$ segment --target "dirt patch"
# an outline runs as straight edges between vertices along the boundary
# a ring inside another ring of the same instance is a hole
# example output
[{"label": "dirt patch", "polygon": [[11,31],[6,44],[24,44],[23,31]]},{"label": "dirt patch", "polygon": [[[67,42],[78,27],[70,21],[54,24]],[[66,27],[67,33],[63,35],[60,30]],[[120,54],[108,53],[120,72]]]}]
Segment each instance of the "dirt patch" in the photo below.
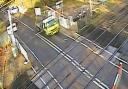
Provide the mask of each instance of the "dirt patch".
[{"label": "dirt patch", "polygon": [[78,0],[64,0],[64,5],[63,10],[65,15],[69,15],[73,13],[74,11],[75,10],[83,5],[84,5],[86,4]]}]

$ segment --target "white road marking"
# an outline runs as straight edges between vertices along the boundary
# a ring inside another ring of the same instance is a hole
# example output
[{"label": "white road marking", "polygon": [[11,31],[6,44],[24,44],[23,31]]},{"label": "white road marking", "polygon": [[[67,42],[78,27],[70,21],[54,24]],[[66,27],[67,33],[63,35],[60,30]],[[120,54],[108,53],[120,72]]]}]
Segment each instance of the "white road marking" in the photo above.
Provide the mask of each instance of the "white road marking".
[{"label": "white road marking", "polygon": [[[71,62],[77,69],[81,71],[84,71],[79,67],[79,65],[77,66],[76,63],[71,60],[70,59],[75,59],[68,55],[69,55],[62,51],[64,51],[57,46],[53,43],[47,39],[39,34],[39,33],[35,34],[36,36],[45,42],[53,48],[54,48],[57,52],[62,53],[63,52],[65,56],[64,57],[69,60],[69,62]],[[28,28],[31,29],[32,31],[35,31],[30,27],[21,21],[20,21],[24,25],[25,24],[25,26],[27,26]],[[31,50],[32,54],[34,54],[36,56]],[[92,75],[90,72],[89,75]],[[77,63],[78,65],[79,63]],[[38,59],[37,57],[36,58]],[[100,87],[101,85],[99,86]],[[107,87],[106,88],[108,89]],[[68,56],[66,57],[66,56]],[[68,57],[70,57],[68,58]],[[69,58],[71,58],[69,59]],[[56,79],[54,78],[54,79]],[[91,49],[90,49],[91,50]],[[38,60],[39,61],[39,60]],[[72,62],[71,61],[72,61]],[[89,72],[89,71],[88,71]],[[107,85],[106,85],[107,86]]]},{"label": "white road marking", "polygon": [[[32,54],[41,65],[41,66],[45,68],[46,69],[44,66],[45,65],[42,65],[42,64],[38,58],[35,54],[33,51],[32,53],[32,51],[21,39],[17,36],[20,40],[26,47]],[[56,82],[61,89],[63,89],[63,88],[53,76],[48,70],[47,71]]]},{"label": "white road marking", "polygon": [[[39,38],[46,42],[47,44],[50,45],[51,47],[54,48],[55,50],[59,52],[63,52],[65,56],[64,56],[69,62],[72,63],[79,71],[83,71],[82,68],[80,68],[82,66],[77,62],[75,60],[74,61],[72,61],[74,58],[71,57],[71,56],[62,51],[62,49],[59,48],[58,46],[56,46],[55,44],[48,40],[49,40],[39,34],[36,34]],[[88,74],[86,73],[89,76],[93,77],[94,75],[91,74],[90,72],[84,68],[85,71],[86,72],[88,71]],[[103,82],[101,83],[106,89],[109,89],[108,86],[106,85]],[[96,79],[100,81],[99,79],[95,78]],[[90,77],[87,77],[90,78]],[[100,87],[101,85],[99,87],[102,88]],[[44,40],[44,39],[46,39]],[[70,58],[70,59],[69,59]],[[75,62],[74,61],[75,61]],[[84,73],[85,74],[85,73]],[[89,74],[89,75],[88,74]],[[94,83],[95,83],[95,82]],[[97,85],[97,84],[96,84]],[[105,86],[104,85],[105,85]],[[107,87],[106,86],[107,86]]]},{"label": "white road marking", "polygon": [[[29,26],[23,23],[21,23],[27,26],[29,29]],[[30,29],[34,31],[34,30],[30,28]],[[52,46],[55,48],[57,47]],[[57,50],[59,48],[58,46]],[[32,50],[31,52],[33,53]],[[20,20],[19,19],[19,21],[20,21]],[[37,59],[38,59],[38,58],[37,57]],[[79,67],[78,66],[78,68],[79,68]],[[50,72],[49,71],[49,73],[50,73]],[[102,87],[102,89],[103,89],[103,88]]]},{"label": "white road marking", "polygon": [[[110,61],[106,60],[104,56],[98,54],[100,53],[96,52],[93,50],[88,46],[81,42],[78,43],[80,43],[91,51],[95,54],[96,54],[104,60],[108,62],[114,66],[118,68],[118,65]],[[127,62],[121,59],[115,55],[114,56],[115,58],[121,61],[126,64],[128,64]],[[66,34],[63,34],[70,38],[74,40],[77,40],[73,38]],[[128,74],[128,71],[123,68],[122,70],[126,73]],[[109,52],[110,51],[104,50],[106,52],[110,54],[111,55],[113,54]],[[100,47],[98,48],[104,49],[102,48],[96,44],[94,43],[93,43],[94,45]],[[88,39],[87,40],[90,42],[93,42],[91,41]],[[85,37],[81,36],[82,37],[86,39]],[[79,33],[78,35],[80,36]],[[76,34],[77,34],[77,33],[76,32]]]},{"label": "white road marking", "polygon": [[[50,89],[49,86],[46,86],[46,82],[41,78],[43,77],[39,77],[40,80],[44,83],[47,88],[48,89]],[[31,66],[35,74],[38,72],[33,68],[35,67]],[[38,73],[37,76],[40,76]],[[34,82],[36,82],[35,80]]]}]

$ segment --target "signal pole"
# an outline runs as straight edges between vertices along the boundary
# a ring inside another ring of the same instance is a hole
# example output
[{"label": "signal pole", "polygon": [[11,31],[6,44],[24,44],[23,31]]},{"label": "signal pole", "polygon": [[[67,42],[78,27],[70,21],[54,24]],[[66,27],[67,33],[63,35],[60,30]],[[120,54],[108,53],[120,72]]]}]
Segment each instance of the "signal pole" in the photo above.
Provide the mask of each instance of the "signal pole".
[{"label": "signal pole", "polygon": [[17,55],[16,51],[17,47],[16,44],[16,40],[13,33],[13,28],[11,15],[10,10],[8,10],[8,16],[10,25],[10,29],[7,29],[7,31],[12,43],[12,48],[13,56],[16,57]]},{"label": "signal pole", "polygon": [[23,48],[15,37],[13,33],[14,31],[12,23],[12,20],[10,11],[8,10],[9,23],[10,23],[9,29],[7,29],[7,31],[12,43],[12,47],[10,48],[12,48],[13,56],[16,57],[18,52],[17,53],[18,49],[18,47],[25,58],[25,60],[24,64],[27,64],[29,61],[28,55],[24,48]]}]

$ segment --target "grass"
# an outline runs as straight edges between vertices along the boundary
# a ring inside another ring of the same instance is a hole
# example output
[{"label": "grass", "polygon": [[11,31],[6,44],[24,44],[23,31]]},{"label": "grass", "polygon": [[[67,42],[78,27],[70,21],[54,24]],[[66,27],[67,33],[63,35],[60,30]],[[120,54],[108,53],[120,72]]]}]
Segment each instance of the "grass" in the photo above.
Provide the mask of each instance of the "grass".
[{"label": "grass", "polygon": [[122,0],[108,0],[109,3],[118,5],[122,3]]},{"label": "grass", "polygon": [[63,4],[64,4],[63,10],[65,14],[66,12],[67,14],[72,12],[76,9],[80,7],[86,3],[80,2],[82,1],[72,0],[64,0]]},{"label": "grass", "polygon": [[26,65],[24,65],[24,61],[25,59],[22,54],[19,54],[15,60],[14,59],[13,57],[12,59],[10,58],[7,59],[12,61],[11,62],[6,64],[6,69],[4,77],[4,85],[7,89],[11,89],[10,88],[15,80],[21,75],[29,69],[31,68],[31,63],[30,62]]},{"label": "grass", "polygon": [[0,34],[1,34],[6,30],[5,23],[1,21],[0,22]]},{"label": "grass", "polygon": [[[4,51],[3,55],[1,56],[0,57],[1,61],[0,59],[0,63],[2,63],[2,67],[1,65],[0,68],[2,68],[2,73],[1,71],[0,75],[4,75],[2,76],[0,76],[0,82],[2,85],[0,85],[0,87],[3,85],[3,81],[1,80],[4,80],[4,87],[7,87],[5,88],[10,89],[10,87],[14,81],[17,77],[19,75],[25,72],[29,69],[31,68],[31,62],[30,62],[26,65],[24,65],[25,58],[24,58],[22,54],[19,53],[19,54],[15,60],[14,61],[14,57],[12,55],[12,51],[11,46],[8,47],[7,45],[6,51],[7,49],[6,53],[4,50],[3,53]],[[6,59],[6,63],[5,61]]]},{"label": "grass", "polygon": [[24,6],[26,8],[30,8],[34,7],[35,3],[39,2],[39,0],[22,0],[24,2],[21,2],[21,0],[14,0],[16,1],[10,5],[15,6]]}]

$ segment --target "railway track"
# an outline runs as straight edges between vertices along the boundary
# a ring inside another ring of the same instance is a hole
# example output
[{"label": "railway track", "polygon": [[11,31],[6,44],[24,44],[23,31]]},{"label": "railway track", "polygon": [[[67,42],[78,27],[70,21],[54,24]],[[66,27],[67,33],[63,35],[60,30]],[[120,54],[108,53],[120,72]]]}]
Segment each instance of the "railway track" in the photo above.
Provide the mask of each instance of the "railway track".
[{"label": "railway track", "polygon": [[[78,60],[80,59],[77,59],[69,55],[69,53],[73,48],[73,47],[67,51],[66,52],[58,47],[58,46],[54,44],[44,37],[39,34],[37,34],[35,35],[39,37],[38,38],[42,39],[41,40],[49,45],[55,50],[60,53],[63,58],[64,56],[64,59],[62,60],[60,59],[56,60],[56,62],[51,65],[49,64],[48,70],[51,74],[51,71],[54,77],[55,75],[55,77],[50,79],[47,83],[43,82],[42,79],[39,77],[41,81],[42,81],[44,85],[42,88],[43,88],[47,87],[45,88],[49,89],[48,85],[49,85],[51,81],[55,79],[59,80],[60,78],[57,76],[60,76],[63,70],[66,69],[67,72],[69,68],[71,68],[69,72],[69,73],[66,74],[63,79],[61,79],[62,80],[56,83],[63,85],[63,82],[69,78],[73,76],[73,74],[75,74],[74,70],[75,71],[76,71],[79,73],[74,76],[76,76],[68,86],[66,86],[66,88],[70,88],[73,84],[82,74],[83,77],[81,78],[85,78],[86,77],[87,79],[84,79],[89,82],[88,79],[91,80],[89,81],[94,80],[92,83],[96,86],[102,89],[107,89],[105,88],[109,89],[110,85],[109,87],[101,81],[100,80],[100,79],[94,76],[98,74],[97,73],[95,74],[90,73],[88,70],[89,67],[92,66],[95,61],[96,61],[94,57],[93,59],[89,64],[85,66],[86,65],[82,65],[83,62],[86,61],[85,59],[90,58],[88,57],[93,56],[91,54],[95,54],[96,53],[92,52],[93,50],[85,44],[82,43],[77,41],[77,43],[79,43],[83,45],[85,46],[83,47],[88,48],[85,50],[89,50],[87,49],[91,50],[90,54],[89,53],[86,57],[86,58],[80,61],[80,63],[78,63]],[[56,68],[55,65],[59,65],[60,64],[66,63],[67,62],[66,66],[65,64],[64,64],[64,68],[63,66],[58,73],[57,75],[56,72],[52,70],[52,68]],[[109,60],[109,63],[106,59],[105,61],[105,65],[104,62],[103,63],[104,65],[100,66],[100,70],[99,67],[97,72],[105,67],[108,63],[112,64]],[[32,28],[26,25],[29,30],[33,30]],[[37,75],[41,72],[34,72],[38,74],[36,75],[39,76]],[[45,75],[46,72],[42,74],[42,76]],[[30,87],[26,87],[26,89],[28,88]],[[21,24],[25,25],[22,23],[21,23]],[[117,68],[119,67],[117,66],[116,66]],[[74,48],[76,47],[75,45]],[[64,60],[65,62],[62,61]],[[73,70],[72,68],[73,65]],[[63,87],[65,88],[64,85]],[[40,61],[39,59],[38,61]],[[36,79],[35,81],[37,81]],[[56,89],[56,85],[55,88]],[[76,39],[75,40],[76,42]],[[99,59],[99,56],[98,57]]]}]

